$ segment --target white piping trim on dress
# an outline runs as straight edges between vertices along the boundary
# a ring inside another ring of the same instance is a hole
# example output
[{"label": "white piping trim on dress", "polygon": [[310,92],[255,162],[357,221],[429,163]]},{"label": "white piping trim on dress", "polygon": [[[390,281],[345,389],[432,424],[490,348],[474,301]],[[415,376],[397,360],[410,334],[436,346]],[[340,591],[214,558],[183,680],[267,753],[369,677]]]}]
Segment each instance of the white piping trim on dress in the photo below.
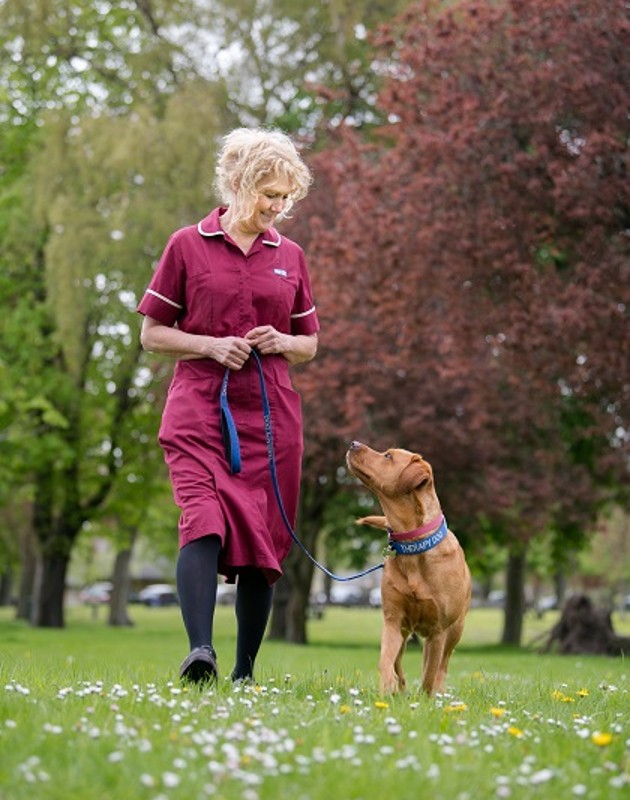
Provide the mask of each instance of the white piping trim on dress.
[{"label": "white piping trim on dress", "polygon": [[211,237],[219,235],[224,235],[224,231],[222,230],[207,232],[202,229],[202,225],[203,219],[197,226],[198,232],[202,235],[207,237]]},{"label": "white piping trim on dress", "polygon": [[176,308],[181,309],[183,308],[183,306],[173,301],[166,297],[151,289],[147,289],[145,293],[150,294]]},{"label": "white piping trim on dress", "polygon": [[[198,223],[197,228],[198,232],[203,236],[208,237],[220,236],[219,235],[225,236],[225,232],[222,230],[207,232],[203,230],[202,225],[203,220]],[[281,243],[281,237],[278,233],[278,240],[276,241],[268,239],[263,239],[263,244],[265,244],[276,247],[279,247]]]},{"label": "white piping trim on dress", "polygon": [[281,243],[281,238],[280,234],[276,234],[278,235],[278,239],[279,240],[275,241],[268,239],[263,239],[263,244],[265,244],[270,245],[275,247],[279,247]]},{"label": "white piping trim on dress", "polygon": [[315,312],[316,308],[314,305],[312,308],[304,312],[299,313],[295,314],[292,314],[290,318],[292,319],[296,319],[304,317],[309,315]]}]

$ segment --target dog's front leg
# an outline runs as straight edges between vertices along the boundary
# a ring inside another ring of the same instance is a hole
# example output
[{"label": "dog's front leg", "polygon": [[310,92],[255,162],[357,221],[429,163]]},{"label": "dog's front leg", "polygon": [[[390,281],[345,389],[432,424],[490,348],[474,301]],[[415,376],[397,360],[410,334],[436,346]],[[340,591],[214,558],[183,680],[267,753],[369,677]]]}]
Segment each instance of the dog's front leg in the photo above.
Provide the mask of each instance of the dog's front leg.
[{"label": "dog's front leg", "polygon": [[446,633],[442,633],[428,637],[425,642],[423,656],[423,669],[422,686],[426,694],[433,695],[437,691],[441,690],[444,676],[440,674],[446,638]]},{"label": "dog's front leg", "polygon": [[[399,626],[386,620],[383,630],[381,640],[381,650],[379,666],[380,676],[380,687],[382,693],[393,693],[400,689],[404,689],[404,677],[400,665],[400,661],[404,652],[405,640]],[[399,682],[399,674],[403,680]]]}]

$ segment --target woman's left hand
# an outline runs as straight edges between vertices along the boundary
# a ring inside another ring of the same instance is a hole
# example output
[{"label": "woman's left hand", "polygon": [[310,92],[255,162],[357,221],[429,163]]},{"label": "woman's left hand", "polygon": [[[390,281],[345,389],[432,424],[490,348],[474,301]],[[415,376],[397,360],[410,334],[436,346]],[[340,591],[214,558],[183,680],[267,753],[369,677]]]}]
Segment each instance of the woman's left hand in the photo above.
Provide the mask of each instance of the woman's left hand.
[{"label": "woman's left hand", "polygon": [[297,364],[312,360],[317,352],[318,340],[317,334],[303,335],[292,335],[279,332],[272,326],[261,326],[253,329],[245,335],[244,339],[251,347],[256,348],[261,355],[280,354],[291,364]]},{"label": "woman's left hand", "polygon": [[288,344],[289,336],[278,331],[272,326],[261,326],[253,329],[246,334],[244,338],[252,347],[257,349],[260,354],[264,355],[285,353],[289,349]]}]

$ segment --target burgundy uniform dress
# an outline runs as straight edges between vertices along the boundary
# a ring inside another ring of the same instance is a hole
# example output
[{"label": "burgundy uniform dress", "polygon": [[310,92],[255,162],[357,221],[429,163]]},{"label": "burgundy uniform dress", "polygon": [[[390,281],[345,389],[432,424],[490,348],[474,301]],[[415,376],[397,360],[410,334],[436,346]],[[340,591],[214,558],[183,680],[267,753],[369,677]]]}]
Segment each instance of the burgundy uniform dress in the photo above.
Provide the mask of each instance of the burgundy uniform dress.
[{"label": "burgundy uniform dress", "polygon": [[[258,372],[252,358],[239,370],[230,372],[228,398],[240,439],[242,471],[232,476],[225,454],[221,432],[219,396],[225,368],[212,359],[178,360],[165,404],[159,436],[171,477],[175,500],[181,511],[179,527],[179,547],[207,534],[217,534],[223,540],[219,569],[232,582],[241,566],[253,566],[263,569],[270,583],[278,579],[292,541],[278,508],[270,476]],[[218,218],[226,209],[216,209],[197,225],[178,230],[170,239],[137,311],[186,332],[216,337],[243,336],[255,326],[269,325],[286,334],[314,334],[319,327],[302,248],[272,229],[258,237],[246,256],[223,231]],[[296,519],[303,449],[301,399],[292,387],[288,362],[281,354],[261,357],[271,411],[277,471],[281,494],[288,517],[293,523]]]}]

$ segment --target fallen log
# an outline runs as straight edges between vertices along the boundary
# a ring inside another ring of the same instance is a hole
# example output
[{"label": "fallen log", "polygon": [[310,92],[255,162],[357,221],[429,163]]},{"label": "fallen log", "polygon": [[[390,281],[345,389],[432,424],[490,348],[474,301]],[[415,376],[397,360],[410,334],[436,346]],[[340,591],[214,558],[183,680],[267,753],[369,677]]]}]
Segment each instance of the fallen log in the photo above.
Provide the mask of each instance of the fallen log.
[{"label": "fallen log", "polygon": [[610,611],[596,607],[587,595],[576,595],[569,598],[564,605],[560,619],[546,636],[546,641],[541,648],[542,652],[556,652],[560,654],[583,654],[617,656],[622,655],[630,655],[630,637],[619,636],[614,630]]}]

